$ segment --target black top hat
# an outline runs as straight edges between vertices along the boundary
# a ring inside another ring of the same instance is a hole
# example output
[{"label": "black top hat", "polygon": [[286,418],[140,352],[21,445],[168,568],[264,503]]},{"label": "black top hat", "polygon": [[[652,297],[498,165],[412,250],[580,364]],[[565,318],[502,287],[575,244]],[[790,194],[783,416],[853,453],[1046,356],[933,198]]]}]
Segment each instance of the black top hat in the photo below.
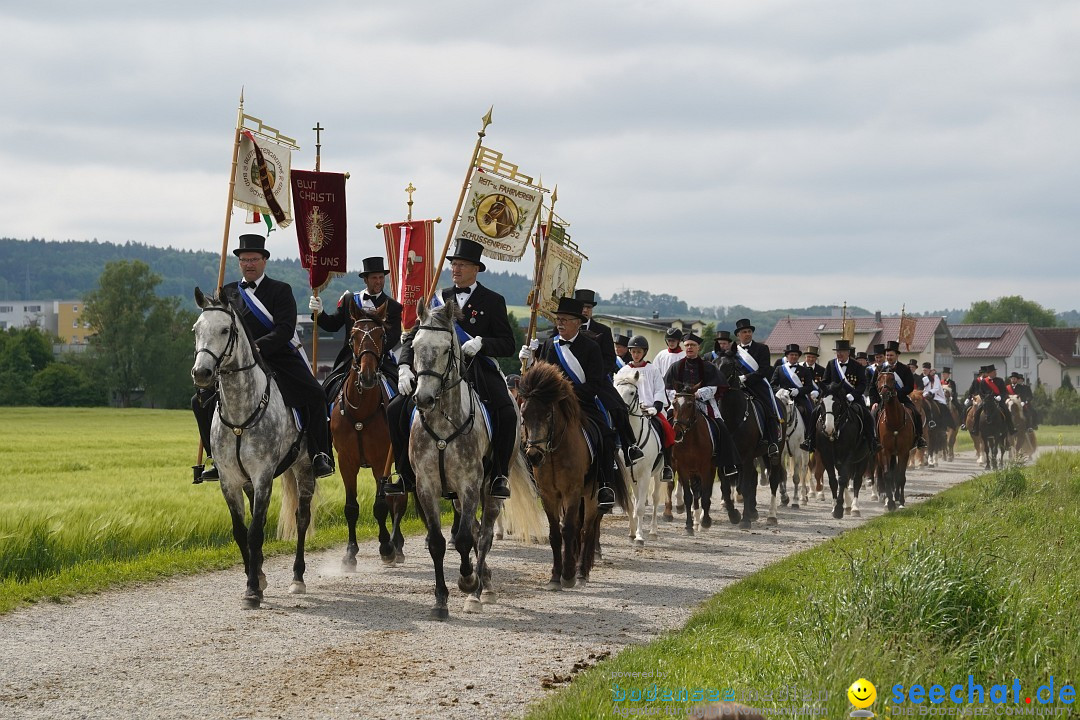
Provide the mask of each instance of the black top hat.
[{"label": "black top hat", "polygon": [[716,335],[716,340],[721,340],[730,341],[732,340],[731,336],[730,331],[724,330],[719,330]]},{"label": "black top hat", "polygon": [[807,346],[806,351],[805,349],[804,354],[818,356],[819,354],[819,350],[817,346]]},{"label": "black top hat", "polygon": [[864,360],[868,359],[867,353],[862,351],[860,351],[855,354],[856,359],[864,359]]},{"label": "black top hat", "polygon": [[910,359],[907,364],[909,367],[913,367],[917,368],[918,364],[917,360],[913,359]]},{"label": "black top hat", "polygon": [[232,252],[238,257],[241,253],[250,252],[258,252],[262,254],[264,258],[269,258],[270,252],[265,249],[265,237],[255,234],[245,234],[239,236],[239,247]]},{"label": "black top hat", "polygon": [[682,340],[683,336],[682,330],[678,328],[673,327],[668,329],[665,333],[665,339],[671,339]]},{"label": "black top hat", "polygon": [[850,351],[852,347],[849,341],[845,339],[838,339],[835,343],[834,351]]},{"label": "black top hat", "polygon": [[996,372],[996,366],[993,364],[991,364],[986,366],[985,372],[989,373],[992,372]]},{"label": "black top hat", "polygon": [[983,365],[985,366],[980,366],[977,374],[985,374],[987,371],[987,366]]},{"label": "black top hat", "polygon": [[630,336],[622,334],[616,334],[613,339],[614,345],[628,346]]},{"label": "black top hat", "polygon": [[363,259],[363,271],[359,273],[359,277],[364,278],[371,273],[387,273],[388,271],[385,266],[384,259],[380,256]]},{"label": "black top hat", "polygon": [[888,341],[885,345],[884,349],[887,353],[887,351],[900,352],[899,341]]},{"label": "black top hat", "polygon": [[578,318],[584,321],[586,318],[583,312],[583,305],[580,300],[569,297],[561,297],[558,302],[558,306],[555,312],[556,315],[570,315]]},{"label": "black top hat", "polygon": [[800,345],[792,343],[786,346],[784,350],[784,355],[786,355],[793,352],[798,353],[801,357],[802,353]]},{"label": "black top hat", "polygon": [[683,338],[683,342],[692,342],[701,345],[703,339],[692,331]]},{"label": "black top hat", "polygon": [[947,373],[951,374],[953,369],[949,366],[944,366],[942,369],[942,373]]},{"label": "black top hat", "polygon": [[456,242],[454,253],[450,255],[447,255],[446,259],[451,261],[459,259],[478,264],[480,272],[484,272],[487,268],[481,259],[483,252],[483,246],[477,242],[464,238],[458,238]]},{"label": "black top hat", "polygon": [[931,369],[933,365],[929,362],[925,362],[922,364],[922,368],[927,369]]},{"label": "black top hat", "polygon": [[757,329],[751,324],[750,320],[744,318],[737,321],[735,328],[736,335],[740,330],[744,329],[748,329],[752,332]]},{"label": "black top hat", "polygon": [[594,291],[589,289],[580,289],[575,291],[574,298],[581,302],[583,305],[593,307],[597,304]]},{"label": "black top hat", "polygon": [[1022,377],[1018,372],[1014,371],[1008,376],[1011,378],[1015,377],[1016,378],[1020,378]]},{"label": "black top hat", "polygon": [[874,355],[883,355],[886,349],[886,345],[884,343],[880,344],[875,344],[873,347],[873,351]]}]

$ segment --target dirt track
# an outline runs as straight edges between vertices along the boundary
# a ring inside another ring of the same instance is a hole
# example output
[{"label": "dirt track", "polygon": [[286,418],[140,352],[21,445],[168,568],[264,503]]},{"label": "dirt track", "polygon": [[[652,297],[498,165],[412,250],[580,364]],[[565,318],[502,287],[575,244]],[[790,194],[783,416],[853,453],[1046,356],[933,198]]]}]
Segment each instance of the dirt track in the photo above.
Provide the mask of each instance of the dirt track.
[{"label": "dirt track", "polygon": [[[359,573],[346,576],[338,571],[341,548],[309,556],[308,595],[289,596],[291,555],[267,562],[268,589],[262,610],[242,610],[243,573],[237,568],[79,599],[67,605],[43,605],[0,617],[0,717],[7,718],[470,718],[519,717],[529,705],[603,657],[682,624],[699,603],[728,584],[780,558],[813,545],[883,512],[863,493],[863,519],[832,519],[830,502],[813,500],[801,510],[781,509],[779,527],[740,531],[727,524],[722,511],[711,529],[691,538],[683,535],[681,520],[660,526],[660,539],[639,550],[628,543],[626,516],[607,517],[604,527],[605,554],[587,587],[552,594],[539,589],[550,571],[550,548],[497,541],[490,557],[500,602],[476,616],[462,613],[463,596],[452,587],[450,622],[428,621],[434,575],[421,538],[407,539],[405,567],[382,568],[374,542],[361,545]],[[909,471],[908,501],[916,502],[977,473],[971,452],[933,472]],[[455,563],[447,562],[449,582],[456,578]]]}]

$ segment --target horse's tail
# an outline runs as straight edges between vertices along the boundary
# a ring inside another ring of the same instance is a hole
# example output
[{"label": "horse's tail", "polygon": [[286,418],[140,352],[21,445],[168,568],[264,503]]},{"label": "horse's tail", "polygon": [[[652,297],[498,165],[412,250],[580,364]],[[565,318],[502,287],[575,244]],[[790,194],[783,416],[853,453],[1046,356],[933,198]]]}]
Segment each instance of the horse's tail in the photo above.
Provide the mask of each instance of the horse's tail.
[{"label": "horse's tail", "polygon": [[[617,476],[614,483],[613,489],[617,505],[625,510],[629,516],[633,511],[633,499],[634,489],[632,486],[631,474],[625,464],[620,452],[616,449],[616,464],[618,468]],[[649,470],[645,469],[640,472],[649,472]]]},{"label": "horse's tail", "polygon": [[511,498],[503,502],[503,520],[513,532],[514,537],[527,544],[544,539],[548,533],[547,521],[540,504],[538,495],[523,453],[516,449],[512,456],[508,480],[511,490]]},{"label": "horse's tail", "polygon": [[[277,537],[281,539],[292,540],[297,538],[296,514],[299,502],[298,478],[295,472],[291,467],[281,475],[282,489],[282,500],[277,523]],[[311,503],[310,519],[307,531],[308,536],[314,531],[318,496],[318,485],[316,481]]]}]

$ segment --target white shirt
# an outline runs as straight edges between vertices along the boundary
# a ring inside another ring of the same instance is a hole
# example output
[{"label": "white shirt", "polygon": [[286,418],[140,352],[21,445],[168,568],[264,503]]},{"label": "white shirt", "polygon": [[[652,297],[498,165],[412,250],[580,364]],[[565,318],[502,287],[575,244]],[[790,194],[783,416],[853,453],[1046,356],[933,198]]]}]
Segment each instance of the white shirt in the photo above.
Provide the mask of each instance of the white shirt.
[{"label": "white shirt", "polygon": [[650,407],[658,401],[665,405],[668,401],[664,380],[655,365],[647,362],[638,368],[631,363],[623,367],[616,375],[616,379],[626,376],[632,376],[635,372],[639,373],[639,398],[642,404]]},{"label": "white shirt", "polygon": [[[363,307],[373,309],[376,307],[372,298],[376,299],[383,295],[382,291],[376,294],[372,295],[365,290],[361,291],[361,303]],[[369,296],[371,297],[364,297]]]},{"label": "white shirt", "polygon": [[456,301],[459,307],[463,307],[468,302],[476,288],[478,283],[475,280],[469,287],[470,292],[466,294],[466,293],[455,292]]},{"label": "white shirt", "polygon": [[661,378],[665,378],[668,371],[673,364],[679,360],[685,357],[685,351],[681,347],[677,352],[673,352],[666,347],[659,352],[652,362],[660,374]]}]

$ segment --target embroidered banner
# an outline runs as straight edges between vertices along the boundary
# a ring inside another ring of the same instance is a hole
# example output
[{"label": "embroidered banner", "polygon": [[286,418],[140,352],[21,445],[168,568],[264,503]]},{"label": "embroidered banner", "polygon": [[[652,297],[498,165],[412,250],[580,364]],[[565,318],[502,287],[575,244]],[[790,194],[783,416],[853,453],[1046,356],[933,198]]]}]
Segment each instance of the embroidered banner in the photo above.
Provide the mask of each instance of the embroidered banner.
[{"label": "embroidered banner", "polygon": [[902,316],[899,328],[898,341],[905,344],[906,350],[910,351],[911,345],[914,340],[917,325],[917,321],[915,317]]},{"label": "embroidered banner", "polygon": [[[292,222],[290,195],[291,150],[287,147],[259,137],[257,148],[253,133],[243,131],[241,138],[236,169],[233,197],[233,205],[252,212],[274,216],[280,227],[286,227]],[[269,202],[264,187],[270,188]]]},{"label": "embroidered banner", "polygon": [[[559,299],[563,297],[573,297],[582,262],[582,256],[571,248],[561,243],[565,235],[565,229],[556,223],[551,234],[551,240],[548,244],[546,257],[540,285],[540,299],[538,310],[544,317],[553,322]],[[542,227],[540,231],[546,235],[546,227]]]},{"label": "embroidered banner", "polygon": [[498,260],[515,261],[521,258],[529,244],[529,238],[541,204],[542,194],[540,190],[512,181],[477,168],[472,174],[468,197],[458,229],[457,236],[473,240],[484,246],[486,256]]},{"label": "embroidered banner", "polygon": [[298,247],[302,266],[309,271],[309,283],[312,289],[317,292],[325,288],[333,278],[345,275],[347,267],[347,218],[344,174],[297,170],[291,172],[290,182],[294,204]]},{"label": "embroidered banner", "polygon": [[402,328],[407,329],[414,325],[417,317],[416,305],[431,285],[433,278],[435,256],[433,247],[434,220],[417,220],[408,222],[386,223],[382,226],[390,275],[390,294],[403,305]]}]

